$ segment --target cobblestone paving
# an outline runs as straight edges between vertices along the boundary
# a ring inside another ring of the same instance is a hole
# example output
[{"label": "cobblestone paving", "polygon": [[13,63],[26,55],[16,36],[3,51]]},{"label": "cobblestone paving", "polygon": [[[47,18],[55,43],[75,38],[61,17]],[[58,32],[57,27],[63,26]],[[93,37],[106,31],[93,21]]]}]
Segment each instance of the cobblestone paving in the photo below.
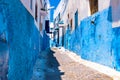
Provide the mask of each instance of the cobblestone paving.
[{"label": "cobblestone paving", "polygon": [[[72,59],[66,54],[63,53],[57,49],[53,48],[53,49],[48,51],[48,49],[45,53],[44,51],[44,59],[42,56],[41,60],[43,58],[44,61],[45,59],[44,63],[42,62],[40,62],[40,57],[36,65],[40,64],[39,65],[38,67],[40,68],[35,68],[40,70],[35,73],[39,73],[39,78],[37,78],[35,79],[35,75],[34,78],[34,79],[31,79],[33,80],[113,80],[112,78],[104,74],[98,72],[88,67],[87,67],[84,65],[77,62],[76,62]],[[44,68],[40,67],[41,66],[42,66],[43,64]],[[35,72],[35,70],[33,71]]]}]

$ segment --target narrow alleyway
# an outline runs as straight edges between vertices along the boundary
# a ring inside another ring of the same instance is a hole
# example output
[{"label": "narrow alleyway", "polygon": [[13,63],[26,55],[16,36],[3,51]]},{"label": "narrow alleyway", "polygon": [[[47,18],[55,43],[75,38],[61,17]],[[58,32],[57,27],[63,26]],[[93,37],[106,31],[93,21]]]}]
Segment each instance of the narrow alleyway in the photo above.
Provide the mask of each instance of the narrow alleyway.
[{"label": "narrow alleyway", "polygon": [[0,80],[120,80],[120,14],[120,0],[0,0]]},{"label": "narrow alleyway", "polygon": [[42,52],[38,58],[34,67],[33,75],[32,80],[61,80],[61,75],[65,73],[60,72],[59,68],[58,68],[60,65],[57,60],[54,56],[53,54],[55,53],[55,52],[49,49],[47,49],[47,50]]},{"label": "narrow alleyway", "polygon": [[92,69],[88,67],[87,67],[84,65],[75,61],[69,56],[66,54],[70,54],[66,52],[68,51],[64,51],[64,52],[59,49],[55,48],[50,49],[52,50],[49,49],[41,53],[42,56],[38,56],[40,57],[38,58],[34,67],[33,75],[32,80],[113,80],[112,78],[106,75]]}]

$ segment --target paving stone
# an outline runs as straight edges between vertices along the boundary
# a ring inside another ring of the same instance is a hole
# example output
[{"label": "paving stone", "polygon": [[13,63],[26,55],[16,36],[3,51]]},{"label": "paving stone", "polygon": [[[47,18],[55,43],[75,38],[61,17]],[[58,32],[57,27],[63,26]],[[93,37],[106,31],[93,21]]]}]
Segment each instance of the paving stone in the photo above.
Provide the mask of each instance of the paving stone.
[{"label": "paving stone", "polygon": [[[45,68],[47,69],[43,70],[44,76],[43,74],[44,78],[42,79],[31,79],[34,80],[113,80],[112,78],[108,76],[97,71],[85,66],[85,65],[79,63],[70,58],[67,54],[68,54],[70,53],[66,52],[68,53],[66,54],[63,54],[67,51],[64,52],[61,51],[55,48],[56,49],[52,48],[54,49],[48,51],[48,50],[46,51],[47,55],[45,53],[46,57],[46,61],[43,65],[43,63],[39,66],[45,65]],[[41,68],[40,68],[38,69],[43,69]]]}]

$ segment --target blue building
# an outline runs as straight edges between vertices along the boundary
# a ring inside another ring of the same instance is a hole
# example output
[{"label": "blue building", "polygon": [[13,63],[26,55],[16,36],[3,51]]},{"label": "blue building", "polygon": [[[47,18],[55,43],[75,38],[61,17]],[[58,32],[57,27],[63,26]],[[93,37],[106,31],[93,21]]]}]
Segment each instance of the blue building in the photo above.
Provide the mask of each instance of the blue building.
[{"label": "blue building", "polygon": [[[73,0],[75,1],[69,0],[68,0],[67,4],[64,0],[61,0],[61,2],[55,12],[54,18],[56,22],[57,17],[60,15],[60,21],[55,24],[59,24],[62,20],[64,26],[64,30],[65,30],[62,36],[62,37],[58,35],[59,38],[63,39],[64,43],[63,47],[64,47],[69,50],[74,52],[79,55],[84,59],[101,64],[107,66],[108,66],[116,70],[120,71],[120,49],[119,42],[120,18],[119,14],[120,10],[119,4],[120,6],[120,0],[115,0],[117,1],[111,0],[89,0],[85,1],[81,0]],[[65,5],[64,9],[63,9],[63,5]],[[59,10],[62,8],[63,10]]]},{"label": "blue building", "polygon": [[47,0],[20,0],[1,0],[0,3],[0,80],[7,80],[8,77],[8,80],[31,80],[32,75],[33,71],[33,67],[38,56],[38,54],[40,54],[42,50],[44,50],[47,48],[49,48],[49,37],[45,29],[45,21],[49,19],[49,15],[47,13]]}]

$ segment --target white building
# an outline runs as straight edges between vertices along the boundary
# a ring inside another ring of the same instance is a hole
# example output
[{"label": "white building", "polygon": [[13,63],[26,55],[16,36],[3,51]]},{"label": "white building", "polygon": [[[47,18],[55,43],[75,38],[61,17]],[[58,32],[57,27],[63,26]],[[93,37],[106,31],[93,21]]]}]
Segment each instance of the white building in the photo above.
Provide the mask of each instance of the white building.
[{"label": "white building", "polygon": [[79,26],[80,22],[80,21],[87,17],[88,17],[99,11],[103,11],[103,10],[111,7],[112,11],[111,13],[112,17],[112,21],[113,27],[115,27],[120,26],[120,19],[119,15],[120,11],[119,4],[120,6],[120,0],[115,0],[117,1],[111,0],[61,0],[59,4],[54,13],[54,19],[57,24],[56,19],[58,19],[59,16],[60,18],[60,20],[63,21],[65,26],[67,27],[68,24],[72,26],[72,30],[74,30],[75,26],[75,15],[77,12],[78,20],[77,22]]},{"label": "white building", "polygon": [[[66,27],[68,24],[71,24],[72,28],[73,31],[75,26],[74,23],[74,19],[75,21],[74,17],[76,12],[78,12],[78,24],[80,24],[80,21],[85,18],[89,16],[98,11],[101,11],[106,8],[109,7],[110,0],[61,0],[61,1],[56,9],[54,13],[54,20],[55,18],[55,21],[60,14],[60,18],[64,23]],[[95,3],[96,5],[93,4]]]},{"label": "white building", "polygon": [[45,29],[45,21],[50,19],[50,11],[48,11],[48,7],[50,6],[49,0],[21,0],[21,1],[26,8],[31,14],[34,18],[35,22],[36,25],[39,31],[41,31],[41,35]]}]

